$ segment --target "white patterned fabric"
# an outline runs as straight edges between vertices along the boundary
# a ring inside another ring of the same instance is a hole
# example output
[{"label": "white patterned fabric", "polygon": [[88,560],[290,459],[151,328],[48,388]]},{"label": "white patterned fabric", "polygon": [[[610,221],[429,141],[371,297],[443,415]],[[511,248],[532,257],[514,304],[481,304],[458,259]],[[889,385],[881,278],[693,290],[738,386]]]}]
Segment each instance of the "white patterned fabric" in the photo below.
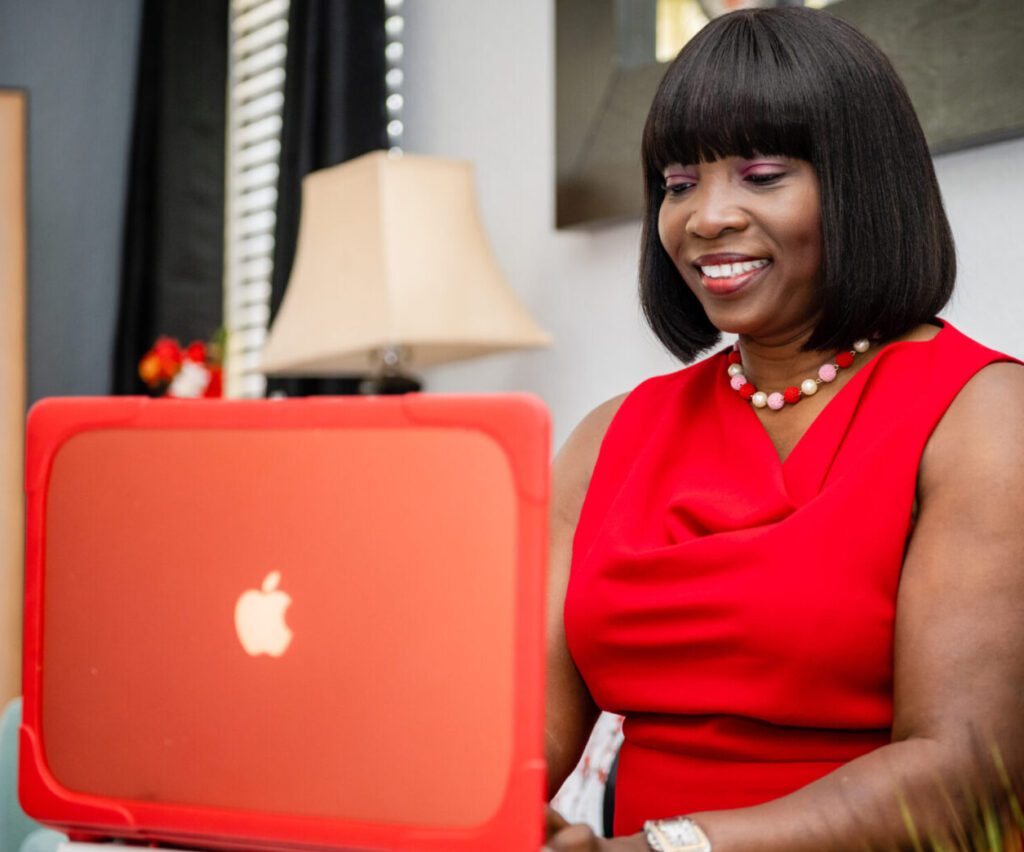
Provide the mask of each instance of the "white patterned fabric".
[{"label": "white patterned fabric", "polygon": [[622,717],[603,712],[596,724],[579,763],[551,802],[552,807],[571,823],[585,823],[603,837],[603,804],[608,774],[623,739],[622,730]]}]

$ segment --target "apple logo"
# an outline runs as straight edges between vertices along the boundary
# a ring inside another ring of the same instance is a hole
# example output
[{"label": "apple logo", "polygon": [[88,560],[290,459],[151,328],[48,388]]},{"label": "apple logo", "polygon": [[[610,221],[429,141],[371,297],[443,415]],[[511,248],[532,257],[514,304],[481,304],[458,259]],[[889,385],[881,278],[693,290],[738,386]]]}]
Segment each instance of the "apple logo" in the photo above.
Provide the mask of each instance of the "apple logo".
[{"label": "apple logo", "polygon": [[239,597],[235,609],[235,626],[238,637],[245,651],[252,656],[263,654],[278,658],[286,651],[292,639],[292,632],[285,623],[284,614],[291,602],[290,596],[277,588],[280,582],[280,572],[273,571],[266,576],[260,590],[254,589],[247,590]]}]

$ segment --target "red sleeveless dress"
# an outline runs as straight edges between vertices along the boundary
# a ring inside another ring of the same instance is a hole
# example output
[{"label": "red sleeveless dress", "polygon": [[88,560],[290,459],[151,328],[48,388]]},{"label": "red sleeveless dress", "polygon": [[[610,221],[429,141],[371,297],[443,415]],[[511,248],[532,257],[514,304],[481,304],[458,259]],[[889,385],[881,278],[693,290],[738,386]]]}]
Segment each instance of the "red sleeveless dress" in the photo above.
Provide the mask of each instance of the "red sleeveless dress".
[{"label": "red sleeveless dress", "polygon": [[985,348],[946,324],[931,341],[889,344],[851,378],[818,416],[783,464],[752,408],[729,386],[724,352],[672,374],[645,381],[625,399],[605,436],[577,528],[564,616],[570,652],[598,706],[626,717],[616,785],[616,834],[635,833],[646,819],[753,805],[787,794],[890,740],[893,711],[893,640],[896,595],[911,519],[919,461],[927,440],[959,390],[980,368],[1008,357]]}]

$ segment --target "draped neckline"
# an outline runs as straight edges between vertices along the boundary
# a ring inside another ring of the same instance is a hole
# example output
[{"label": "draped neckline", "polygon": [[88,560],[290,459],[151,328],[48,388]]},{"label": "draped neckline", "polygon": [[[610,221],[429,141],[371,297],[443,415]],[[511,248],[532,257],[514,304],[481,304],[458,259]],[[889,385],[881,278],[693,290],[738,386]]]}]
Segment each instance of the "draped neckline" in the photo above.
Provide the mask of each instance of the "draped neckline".
[{"label": "draped neckline", "polygon": [[936,319],[939,330],[933,337],[925,340],[896,341],[883,346],[874,357],[845,383],[816,415],[784,459],[780,455],[768,431],[749,402],[742,399],[728,384],[726,359],[722,357],[719,371],[722,375],[717,383],[720,399],[735,427],[738,420],[741,433],[738,439],[747,444],[752,461],[776,480],[777,486],[800,504],[813,495],[827,474],[828,468],[848,429],[860,398],[877,367],[893,355],[907,348],[941,343],[953,327],[948,322]]}]

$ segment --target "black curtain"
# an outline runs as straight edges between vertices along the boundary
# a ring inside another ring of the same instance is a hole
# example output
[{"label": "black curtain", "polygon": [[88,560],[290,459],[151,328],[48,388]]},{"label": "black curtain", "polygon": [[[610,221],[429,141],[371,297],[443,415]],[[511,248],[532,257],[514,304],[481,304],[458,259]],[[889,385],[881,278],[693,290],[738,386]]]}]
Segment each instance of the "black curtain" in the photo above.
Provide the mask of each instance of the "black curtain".
[{"label": "black curtain", "polygon": [[[384,1],[380,0],[291,0],[290,9],[281,155],[271,301],[272,318],[276,314],[284,294],[295,253],[301,205],[301,180],[307,173],[338,164],[359,155],[386,147]],[[358,377],[335,379],[271,379],[267,391],[282,391],[290,396],[357,393]]]},{"label": "black curtain", "polygon": [[161,333],[178,338],[184,344],[194,339],[209,340],[222,323],[227,40],[228,0],[143,0],[135,110],[122,256],[121,287],[113,369],[114,393],[145,393],[145,388],[137,374],[138,361]]}]

